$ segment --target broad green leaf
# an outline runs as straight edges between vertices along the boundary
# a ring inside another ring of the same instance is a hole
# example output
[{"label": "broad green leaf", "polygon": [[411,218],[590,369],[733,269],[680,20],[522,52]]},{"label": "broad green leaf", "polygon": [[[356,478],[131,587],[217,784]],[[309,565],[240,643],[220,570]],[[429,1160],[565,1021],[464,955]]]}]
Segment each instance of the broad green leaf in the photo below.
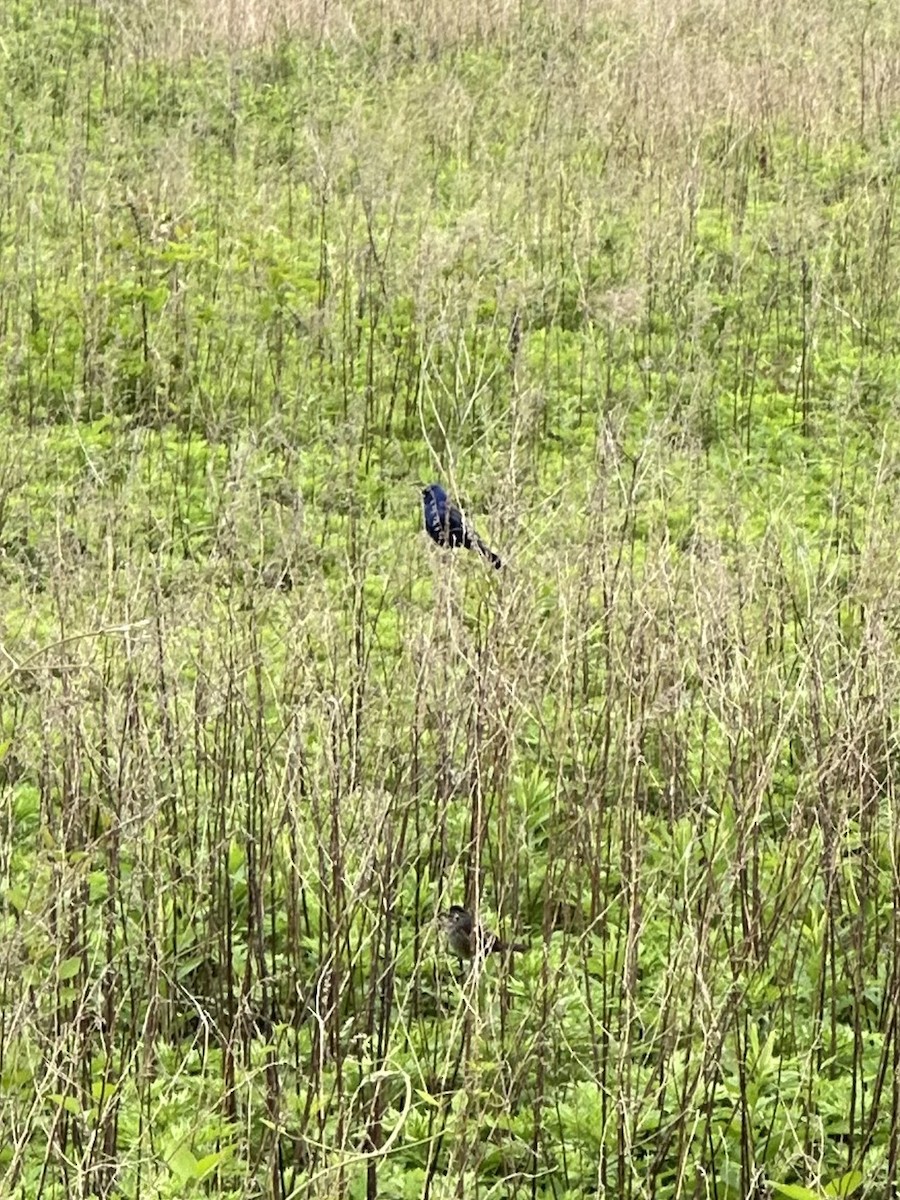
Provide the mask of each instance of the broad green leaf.
[{"label": "broad green leaf", "polygon": [[106,872],[102,870],[96,870],[89,873],[89,898],[92,903],[96,902],[107,897],[109,892],[108,877]]},{"label": "broad green leaf", "polygon": [[235,1150],[234,1146],[228,1145],[219,1150],[203,1156],[196,1161],[195,1170],[195,1176],[198,1180],[202,1180],[219,1166],[231,1159]]},{"label": "broad green leaf", "polygon": [[824,1187],[824,1195],[828,1197],[834,1197],[840,1200],[845,1200],[860,1187],[863,1181],[863,1173],[857,1170],[853,1170],[832,1181]]},{"label": "broad green leaf", "polygon": [[16,887],[9,887],[4,893],[7,901],[16,912],[20,914],[24,911],[27,905],[27,896],[23,889]]},{"label": "broad green leaf", "polygon": [[166,1161],[168,1167],[179,1179],[183,1183],[196,1179],[198,1166],[197,1159],[187,1145],[183,1141],[167,1156]]},{"label": "broad green leaf", "polygon": [[784,1197],[788,1200],[822,1200],[822,1193],[812,1190],[801,1185],[793,1184],[782,1184],[769,1181],[769,1185],[772,1191],[775,1195]]},{"label": "broad green leaf", "polygon": [[82,1108],[75,1096],[58,1093],[50,1093],[47,1098],[52,1102],[56,1104],[72,1115],[79,1116],[82,1114]]}]

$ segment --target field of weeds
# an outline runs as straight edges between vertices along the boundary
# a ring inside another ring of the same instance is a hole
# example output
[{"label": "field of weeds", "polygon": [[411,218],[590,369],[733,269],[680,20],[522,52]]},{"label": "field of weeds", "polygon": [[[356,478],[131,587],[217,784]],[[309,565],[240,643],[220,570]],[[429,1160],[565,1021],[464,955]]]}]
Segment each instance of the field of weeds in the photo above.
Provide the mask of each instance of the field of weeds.
[{"label": "field of weeds", "polygon": [[[900,667],[900,7],[882,0],[655,0],[478,2],[9,0],[0,16],[0,1198],[467,1200],[886,1200],[900,1183]],[[419,489],[435,479],[450,490],[506,565],[434,546],[423,533]],[[435,918],[452,903],[527,950],[459,966]]]}]

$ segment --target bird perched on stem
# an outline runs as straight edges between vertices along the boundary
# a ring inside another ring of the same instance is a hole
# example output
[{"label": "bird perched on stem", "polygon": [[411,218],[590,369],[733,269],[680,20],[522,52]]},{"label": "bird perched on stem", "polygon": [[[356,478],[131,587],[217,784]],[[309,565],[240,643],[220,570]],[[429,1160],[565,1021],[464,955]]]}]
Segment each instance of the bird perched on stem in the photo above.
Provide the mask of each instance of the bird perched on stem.
[{"label": "bird perched on stem", "polygon": [[425,529],[431,539],[441,546],[447,548],[463,547],[478,550],[497,570],[503,565],[500,557],[490,549],[467,523],[461,511],[449,501],[446,491],[440,484],[434,483],[423,488],[422,493],[423,512]]},{"label": "bird perched on stem", "polygon": [[520,943],[504,943],[494,934],[474,924],[471,912],[458,905],[453,905],[446,911],[438,914],[438,920],[446,937],[449,950],[458,958],[468,960],[475,958],[482,958],[491,953],[524,952],[528,949],[527,945]]}]

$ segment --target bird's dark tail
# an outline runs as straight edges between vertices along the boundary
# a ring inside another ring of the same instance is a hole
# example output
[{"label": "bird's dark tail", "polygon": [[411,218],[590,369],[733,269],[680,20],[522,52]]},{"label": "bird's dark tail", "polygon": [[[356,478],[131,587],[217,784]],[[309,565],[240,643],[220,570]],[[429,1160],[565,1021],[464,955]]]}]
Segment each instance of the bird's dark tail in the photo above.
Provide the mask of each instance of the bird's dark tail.
[{"label": "bird's dark tail", "polygon": [[496,569],[500,569],[503,564],[501,558],[494,552],[477,536],[475,542],[478,550],[491,564]]}]

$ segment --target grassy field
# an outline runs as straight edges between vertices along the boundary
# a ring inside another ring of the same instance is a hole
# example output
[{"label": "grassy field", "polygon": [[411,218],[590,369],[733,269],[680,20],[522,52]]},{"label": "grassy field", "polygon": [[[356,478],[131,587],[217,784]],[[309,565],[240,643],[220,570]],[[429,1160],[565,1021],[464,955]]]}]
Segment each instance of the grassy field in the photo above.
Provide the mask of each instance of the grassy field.
[{"label": "grassy field", "polygon": [[[885,0],[346,1],[12,0],[0,10],[0,1040],[0,1198],[134,1197],[608,1200],[886,1200],[900,1185],[900,213],[900,7]],[[417,487],[441,479],[507,563],[495,573],[475,554],[441,552],[423,535]],[[442,944],[434,917],[456,902],[529,950],[460,972]]]}]

